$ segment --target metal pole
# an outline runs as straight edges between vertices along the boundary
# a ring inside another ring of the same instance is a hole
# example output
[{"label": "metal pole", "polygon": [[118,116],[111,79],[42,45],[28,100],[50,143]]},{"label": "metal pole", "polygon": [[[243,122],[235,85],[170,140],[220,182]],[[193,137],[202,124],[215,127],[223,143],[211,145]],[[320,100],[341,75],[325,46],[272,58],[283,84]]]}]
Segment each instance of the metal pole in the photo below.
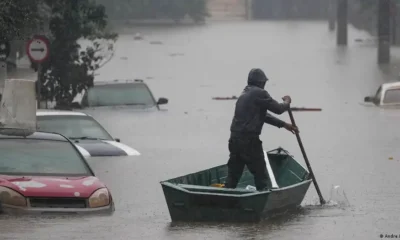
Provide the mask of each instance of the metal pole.
[{"label": "metal pole", "polygon": [[388,64],[390,61],[390,37],[391,33],[390,28],[390,0],[380,0],[378,3],[378,58],[378,64]]},{"label": "metal pole", "polygon": [[[0,86],[1,90],[3,90],[5,85],[5,82],[7,78],[7,62],[2,60],[0,60]],[[1,92],[0,92],[1,95],[3,93]]]},{"label": "metal pole", "polygon": [[39,62],[38,66],[38,70],[37,83],[38,88],[37,91],[37,108],[40,109],[41,107],[41,84],[42,86],[41,79],[41,74],[42,68],[41,70],[41,65]]}]

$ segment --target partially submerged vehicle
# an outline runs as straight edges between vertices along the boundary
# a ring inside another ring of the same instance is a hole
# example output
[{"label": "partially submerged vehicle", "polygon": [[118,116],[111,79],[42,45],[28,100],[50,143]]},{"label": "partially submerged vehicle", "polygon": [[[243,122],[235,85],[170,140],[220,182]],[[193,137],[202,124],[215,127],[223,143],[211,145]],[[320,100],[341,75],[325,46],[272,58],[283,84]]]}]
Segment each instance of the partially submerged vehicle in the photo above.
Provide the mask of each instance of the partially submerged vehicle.
[{"label": "partially submerged vehicle", "polygon": [[0,212],[13,213],[33,213],[37,214],[58,213],[78,214],[85,213],[101,213],[112,214],[115,210],[112,196],[107,186],[97,178],[82,154],[70,140],[61,134],[36,131],[36,114],[35,85],[34,81],[12,79],[6,81],[4,95],[1,101],[0,112]]},{"label": "partially submerged vehicle", "polygon": [[0,128],[0,212],[14,214],[104,214],[108,215],[113,213],[115,209],[113,199],[109,190],[96,176],[84,157],[72,142],[60,134],[41,132],[17,128]]},{"label": "partially submerged vehicle", "polygon": [[119,107],[128,106],[129,108],[141,110],[146,109],[155,109],[160,110],[160,105],[168,104],[168,99],[162,97],[156,100],[147,84],[142,80],[137,79],[133,80],[129,79],[125,80],[118,80],[120,79],[108,82],[95,82],[94,86],[90,88],[81,95],[81,100],[78,96],[74,102],[74,106],[80,106],[80,108],[88,108],[111,107]]},{"label": "partially submerged vehicle", "polygon": [[222,187],[227,176],[227,166],[226,164],[161,182],[162,187],[172,221],[259,221],[273,214],[295,209],[300,206],[308,190],[312,180],[308,171],[303,167],[284,149],[280,148],[264,153],[268,172],[270,179],[270,190],[266,191],[258,191],[252,190],[249,186],[254,186],[254,179],[252,175],[246,167],[236,189],[228,189]]},{"label": "partially submerged vehicle", "polygon": [[394,82],[390,83],[386,83],[381,85],[374,96],[367,96],[364,98],[364,102],[372,103],[380,107],[399,107],[400,105],[400,82]]},{"label": "partially submerged vehicle", "polygon": [[72,111],[44,110],[38,110],[36,114],[37,118],[37,126],[40,131],[59,133],[73,141],[77,147],[85,157],[125,156],[137,156],[141,154],[138,151],[122,143],[120,139],[112,137],[101,124],[88,114],[80,112]]}]

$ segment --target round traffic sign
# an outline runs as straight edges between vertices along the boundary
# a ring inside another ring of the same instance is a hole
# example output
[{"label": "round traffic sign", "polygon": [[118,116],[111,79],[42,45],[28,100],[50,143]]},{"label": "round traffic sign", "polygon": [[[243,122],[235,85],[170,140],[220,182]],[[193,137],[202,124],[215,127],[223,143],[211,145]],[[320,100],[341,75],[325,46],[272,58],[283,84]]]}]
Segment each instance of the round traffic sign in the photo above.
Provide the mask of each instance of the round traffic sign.
[{"label": "round traffic sign", "polygon": [[0,41],[0,61],[4,61],[9,57],[10,51],[10,43],[7,41]]},{"label": "round traffic sign", "polygon": [[47,38],[43,36],[35,36],[34,38],[30,40],[27,44],[27,54],[30,59],[34,62],[40,63],[46,60],[49,56],[49,42]]}]

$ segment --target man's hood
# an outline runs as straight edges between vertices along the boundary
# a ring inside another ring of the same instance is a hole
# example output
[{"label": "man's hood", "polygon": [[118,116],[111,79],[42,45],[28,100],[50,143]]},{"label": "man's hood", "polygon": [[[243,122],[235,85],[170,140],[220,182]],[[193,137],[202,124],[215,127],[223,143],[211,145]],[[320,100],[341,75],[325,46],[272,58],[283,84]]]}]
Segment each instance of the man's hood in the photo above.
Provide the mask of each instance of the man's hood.
[{"label": "man's hood", "polygon": [[264,70],[262,70],[258,68],[251,69],[248,76],[248,85],[256,86],[264,89],[265,85],[268,80],[268,79],[263,71]]}]

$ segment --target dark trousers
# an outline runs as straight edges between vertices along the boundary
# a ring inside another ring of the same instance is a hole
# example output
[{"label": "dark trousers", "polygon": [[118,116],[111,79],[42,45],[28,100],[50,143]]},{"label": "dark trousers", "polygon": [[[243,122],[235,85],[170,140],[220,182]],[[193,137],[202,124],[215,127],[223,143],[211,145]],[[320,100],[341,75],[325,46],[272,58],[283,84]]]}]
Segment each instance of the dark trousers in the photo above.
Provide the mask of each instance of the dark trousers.
[{"label": "dark trousers", "polygon": [[236,188],[239,181],[242,175],[245,165],[249,170],[253,174],[255,183],[257,190],[264,190],[267,188],[269,179],[266,166],[262,144],[262,142],[258,136],[230,136],[228,148],[229,146],[230,155],[228,163],[228,176],[225,185],[226,188]]}]

